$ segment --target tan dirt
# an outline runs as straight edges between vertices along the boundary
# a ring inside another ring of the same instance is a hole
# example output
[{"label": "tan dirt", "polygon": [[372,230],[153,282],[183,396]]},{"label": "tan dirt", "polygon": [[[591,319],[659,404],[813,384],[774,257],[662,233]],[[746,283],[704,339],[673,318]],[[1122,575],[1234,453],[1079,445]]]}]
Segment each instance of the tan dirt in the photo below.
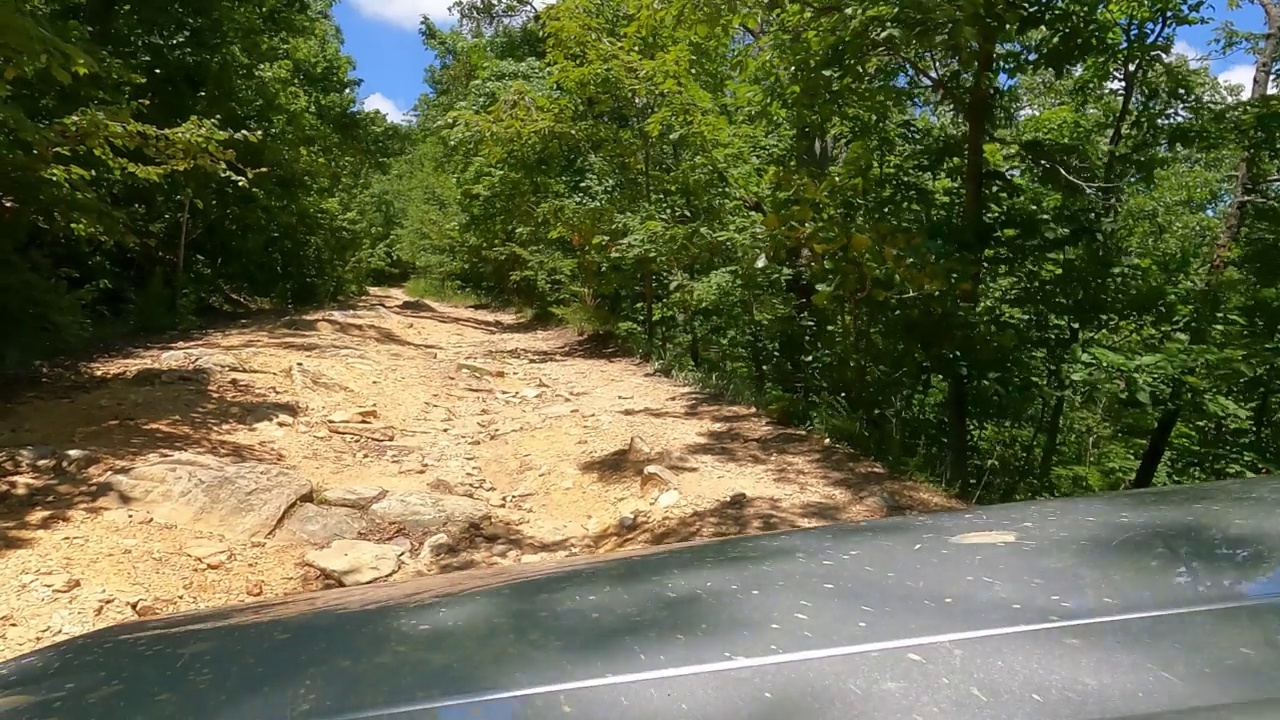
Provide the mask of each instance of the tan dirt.
[{"label": "tan dirt", "polygon": [[[346,309],[238,326],[93,361],[73,377],[58,377],[0,410],[0,446],[40,445],[91,451],[103,461],[75,481],[27,472],[0,478],[0,658],[6,658],[103,626],[149,615],[225,605],[321,588],[320,577],[300,562],[306,547],[275,541],[233,541],[152,521],[146,513],[103,509],[97,477],[112,469],[182,451],[289,466],[321,489],[352,485],[468,494],[488,501],[499,521],[517,530],[500,552],[479,552],[477,564],[506,564],[640,546],[960,507],[936,489],[892,477],[875,463],[853,458],[816,438],[772,424],[752,409],[725,403],[667,378],[567,330],[534,327],[515,315],[408,299],[397,290],[379,289]],[[696,469],[673,469],[675,493],[656,499],[669,486],[640,487],[643,463],[627,459],[631,437],[640,436],[656,454],[664,449],[686,454]],[[243,370],[167,373],[160,369],[160,355],[181,348],[228,351],[241,361]],[[325,421],[337,412],[365,422],[356,428],[385,428],[395,439],[381,440],[330,431]],[[229,559],[212,567],[183,550],[213,543],[228,545]]]}]

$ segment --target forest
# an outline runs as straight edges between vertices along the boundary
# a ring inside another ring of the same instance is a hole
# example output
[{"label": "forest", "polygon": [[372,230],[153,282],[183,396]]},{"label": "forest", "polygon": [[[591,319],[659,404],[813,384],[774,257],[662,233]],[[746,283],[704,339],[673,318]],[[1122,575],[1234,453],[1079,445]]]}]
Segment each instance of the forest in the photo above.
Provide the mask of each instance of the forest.
[{"label": "forest", "polygon": [[[0,317],[6,318],[0,365],[19,369],[124,334],[193,326],[221,313],[316,305],[360,293],[368,283],[405,282],[420,295],[501,304],[602,337],[652,362],[656,371],[705,387],[975,501],[992,502],[1274,473],[1280,453],[1280,108],[1272,70],[1280,50],[1280,0],[1252,0],[1261,33],[1222,24],[1202,0],[762,0],[460,0],[448,29],[423,19],[421,38],[435,56],[409,126],[364,109],[328,0],[221,0],[146,10],[111,0],[0,0]],[[1181,29],[1215,24],[1214,56],[1237,54],[1257,59],[1249,86],[1223,84],[1201,59],[1173,51]]]}]

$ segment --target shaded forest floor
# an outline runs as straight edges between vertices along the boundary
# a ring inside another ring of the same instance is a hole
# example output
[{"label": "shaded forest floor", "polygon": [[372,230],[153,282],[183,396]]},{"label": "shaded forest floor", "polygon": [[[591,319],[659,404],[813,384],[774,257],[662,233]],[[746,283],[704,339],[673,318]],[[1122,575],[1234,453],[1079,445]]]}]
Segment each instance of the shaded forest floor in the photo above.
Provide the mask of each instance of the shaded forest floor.
[{"label": "shaded forest floor", "polygon": [[[186,452],[290,467],[320,490],[359,485],[464,495],[487,502],[495,517],[519,531],[500,550],[477,545],[470,565],[500,565],[697,539],[960,507],[938,490],[893,477],[875,463],[854,458],[804,433],[774,425],[749,408],[731,405],[648,371],[648,367],[563,328],[536,327],[514,315],[409,299],[397,289],[376,289],[365,299],[340,309],[241,325],[98,359],[13,399],[0,413],[0,446],[86,451],[96,461],[91,471],[67,477],[9,463],[0,484],[0,657],[8,657],[91,629],[141,616],[216,606],[322,588],[325,581],[300,560],[307,547],[278,540],[234,541],[152,520],[147,514],[106,509],[100,499],[103,474],[148,459]],[[643,462],[627,455],[633,436],[679,465],[672,482],[660,488],[642,487]],[[332,433],[324,420],[363,412],[383,436],[371,437]],[[166,359],[182,349],[233,361],[199,370],[165,370]],[[191,547],[224,542],[230,560],[211,568]]]}]

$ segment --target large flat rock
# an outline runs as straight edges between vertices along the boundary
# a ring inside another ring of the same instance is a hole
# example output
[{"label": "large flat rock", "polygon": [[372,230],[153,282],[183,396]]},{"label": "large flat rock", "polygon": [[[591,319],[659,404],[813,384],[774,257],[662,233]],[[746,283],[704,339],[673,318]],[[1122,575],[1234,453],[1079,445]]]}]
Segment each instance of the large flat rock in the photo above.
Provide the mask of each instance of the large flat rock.
[{"label": "large flat rock", "polygon": [[276,535],[277,539],[306,542],[317,545],[326,545],[338,539],[355,539],[369,524],[368,518],[360,510],[346,507],[324,506],[307,503],[299,503],[291,514],[283,521]]},{"label": "large flat rock", "polygon": [[480,523],[489,518],[491,513],[487,504],[466,497],[417,492],[391,492],[370,506],[369,513],[379,520],[398,523],[411,532],[420,532],[454,526]]},{"label": "large flat rock", "polygon": [[312,492],[312,484],[286,468],[261,463],[232,463],[204,455],[183,453],[135,466],[127,470],[109,475],[105,480],[114,491],[111,501],[128,507],[146,510],[158,521],[219,533],[229,538],[246,539],[266,538],[289,508]]}]

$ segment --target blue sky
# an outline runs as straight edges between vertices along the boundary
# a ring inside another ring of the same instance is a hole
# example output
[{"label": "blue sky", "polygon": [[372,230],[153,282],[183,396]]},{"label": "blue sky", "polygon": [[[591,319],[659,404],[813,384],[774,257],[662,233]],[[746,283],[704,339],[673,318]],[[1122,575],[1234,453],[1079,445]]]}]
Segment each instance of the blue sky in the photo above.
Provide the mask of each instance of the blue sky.
[{"label": "blue sky", "polygon": [[[443,27],[450,24],[448,8],[454,0],[341,0],[334,13],[343,31],[346,50],[357,62],[357,75],[364,80],[360,93],[366,107],[383,111],[394,120],[403,120],[405,111],[413,105],[423,90],[423,69],[432,57],[423,47],[417,30],[420,16],[427,14]],[[1251,4],[1234,11],[1228,10],[1226,0],[1210,0],[1211,13],[1220,19],[1228,18],[1244,29],[1261,30],[1261,9]],[[1226,80],[1244,84],[1251,80],[1253,68],[1252,59],[1238,55],[1232,58],[1214,59],[1210,64],[1213,72]],[[1188,56],[1197,57],[1205,52],[1213,36],[1213,25],[1184,30],[1177,49]]]}]

